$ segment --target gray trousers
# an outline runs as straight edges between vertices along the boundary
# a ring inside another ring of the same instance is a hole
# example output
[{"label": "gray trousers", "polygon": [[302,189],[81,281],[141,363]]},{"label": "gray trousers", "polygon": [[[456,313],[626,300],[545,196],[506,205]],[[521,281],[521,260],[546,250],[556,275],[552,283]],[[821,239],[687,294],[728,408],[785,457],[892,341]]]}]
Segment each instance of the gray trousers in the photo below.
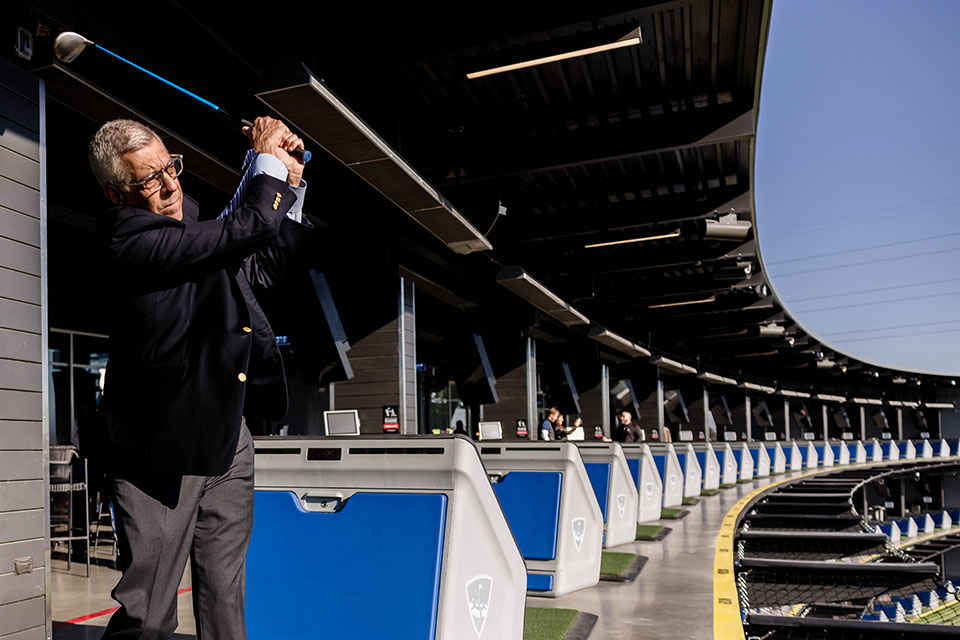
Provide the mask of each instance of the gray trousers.
[{"label": "gray trousers", "polygon": [[117,528],[122,576],[111,595],[121,606],[110,619],[103,640],[125,639],[164,640],[172,636],[177,626],[177,591],[189,554],[192,570],[192,593],[198,640],[246,640],[244,619],[245,559],[253,521],[253,441],[244,423],[233,464],[222,476],[162,476],[113,478],[111,483]]}]

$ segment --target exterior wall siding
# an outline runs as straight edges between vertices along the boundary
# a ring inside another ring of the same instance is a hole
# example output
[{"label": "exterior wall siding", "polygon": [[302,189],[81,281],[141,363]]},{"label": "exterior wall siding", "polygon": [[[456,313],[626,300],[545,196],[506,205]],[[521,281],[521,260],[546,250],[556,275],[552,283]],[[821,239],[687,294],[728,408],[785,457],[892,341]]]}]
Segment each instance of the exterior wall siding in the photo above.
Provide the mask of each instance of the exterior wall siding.
[{"label": "exterior wall siding", "polygon": [[[45,407],[46,331],[44,264],[44,185],[42,128],[43,86],[39,81],[10,63],[0,58],[0,242],[0,637],[4,640],[29,640],[45,638],[50,634],[49,607],[46,597],[49,576],[47,448]],[[15,572],[15,559],[31,558],[32,570]]]}]

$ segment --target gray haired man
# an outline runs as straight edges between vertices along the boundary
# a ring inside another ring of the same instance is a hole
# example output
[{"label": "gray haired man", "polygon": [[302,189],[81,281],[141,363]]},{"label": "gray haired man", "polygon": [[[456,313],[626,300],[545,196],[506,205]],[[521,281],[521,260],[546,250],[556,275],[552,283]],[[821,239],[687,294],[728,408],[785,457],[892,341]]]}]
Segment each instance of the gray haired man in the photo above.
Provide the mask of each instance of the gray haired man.
[{"label": "gray haired man", "polygon": [[183,193],[179,180],[185,158],[170,153],[155,132],[128,119],[106,123],[97,133],[89,146],[90,165],[112,207],[98,217],[98,238],[106,260],[105,281],[111,303],[110,355],[101,407],[102,439],[93,449],[107,469],[115,510],[123,575],[112,594],[121,606],[109,622],[104,638],[168,639],[177,627],[177,587],[190,556],[197,638],[244,640],[244,563],[253,517],[253,445],[244,417],[279,419],[286,413],[286,391],[282,363],[273,332],[254,295],[280,280],[284,267],[310,228],[301,221],[303,164],[288,154],[303,143],[281,121],[259,117],[247,133],[254,151],[235,209],[216,219],[200,222],[198,204]]}]

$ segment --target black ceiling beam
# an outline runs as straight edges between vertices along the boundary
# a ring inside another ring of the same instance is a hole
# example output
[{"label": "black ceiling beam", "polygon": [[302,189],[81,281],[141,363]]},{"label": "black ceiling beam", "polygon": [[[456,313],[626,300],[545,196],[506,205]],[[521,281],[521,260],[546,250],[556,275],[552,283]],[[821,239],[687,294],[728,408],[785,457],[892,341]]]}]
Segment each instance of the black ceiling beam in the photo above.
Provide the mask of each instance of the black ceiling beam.
[{"label": "black ceiling beam", "polygon": [[[529,243],[555,241],[585,244],[626,238],[625,233],[656,225],[676,224],[682,221],[728,213],[746,213],[750,211],[750,193],[745,184],[693,192],[627,200],[611,203],[608,198],[617,192],[612,189],[603,194],[589,195],[580,189],[579,197],[572,192],[561,205],[567,210],[534,214],[524,213],[520,242]],[[542,211],[545,203],[535,203]]]},{"label": "black ceiling beam", "polygon": [[[693,109],[560,133],[553,136],[536,136],[523,139],[484,136],[474,141],[464,140],[460,156],[466,159],[463,164],[465,176],[458,182],[465,183],[490,180],[505,176],[539,173],[607,162],[612,162],[648,155],[748,139],[754,135],[754,119],[752,109],[736,103]],[[437,180],[437,185],[441,188],[457,183]]]}]

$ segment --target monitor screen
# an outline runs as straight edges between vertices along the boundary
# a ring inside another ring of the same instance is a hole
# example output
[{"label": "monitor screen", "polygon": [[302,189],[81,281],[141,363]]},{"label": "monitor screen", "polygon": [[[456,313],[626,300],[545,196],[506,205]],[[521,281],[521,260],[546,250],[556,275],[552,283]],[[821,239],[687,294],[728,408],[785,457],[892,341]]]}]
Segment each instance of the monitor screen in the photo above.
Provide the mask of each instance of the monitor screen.
[{"label": "monitor screen", "polygon": [[923,439],[929,439],[930,437],[930,433],[926,431],[924,431],[920,433],[920,438]]},{"label": "monitor screen", "polygon": [[682,442],[693,442],[693,430],[679,430],[679,440]]},{"label": "monitor screen", "polygon": [[807,441],[812,441],[816,439],[816,434],[812,432],[804,432],[803,435],[803,439]]},{"label": "monitor screen", "polygon": [[727,441],[737,441],[738,437],[737,432],[731,431],[728,431],[724,432],[724,440]]},{"label": "monitor screen", "polygon": [[323,412],[325,435],[330,436],[356,436],[360,435],[360,424],[357,410],[336,410]]},{"label": "monitor screen", "polygon": [[498,440],[502,439],[502,432],[501,423],[498,421],[493,421],[491,422],[479,422],[478,426],[479,430],[479,440]]},{"label": "monitor screen", "polygon": [[681,393],[679,390],[674,389],[665,391],[664,409],[665,419],[671,424],[684,424],[690,422],[689,414]]},{"label": "monitor screen", "polygon": [[883,432],[881,435],[881,439],[886,440],[891,440],[892,436],[891,432]]},{"label": "monitor screen", "polygon": [[791,412],[796,424],[801,430],[806,429],[813,429],[813,424],[805,405],[801,403],[799,410]]},{"label": "monitor screen", "polygon": [[852,432],[843,432],[841,435],[841,439],[844,440],[853,440],[854,436]]},{"label": "monitor screen", "polygon": [[873,420],[878,430],[884,431],[888,430],[889,426],[887,418],[885,414],[882,409],[877,409],[872,415]]},{"label": "monitor screen", "polygon": [[773,419],[765,401],[760,400],[754,403],[751,411],[756,421],[757,426],[761,428],[768,428],[773,426]]},{"label": "monitor screen", "polygon": [[717,426],[733,426],[733,418],[727,402],[724,396],[720,395],[718,399],[719,401],[711,406],[711,412]]},{"label": "monitor screen", "polygon": [[772,432],[768,431],[764,433],[764,437],[766,441],[776,441],[778,438],[778,434],[775,432]]},{"label": "monitor screen", "polygon": [[837,425],[841,429],[847,429],[851,428],[848,416],[846,412],[844,407],[840,406],[833,414],[834,419]]}]

